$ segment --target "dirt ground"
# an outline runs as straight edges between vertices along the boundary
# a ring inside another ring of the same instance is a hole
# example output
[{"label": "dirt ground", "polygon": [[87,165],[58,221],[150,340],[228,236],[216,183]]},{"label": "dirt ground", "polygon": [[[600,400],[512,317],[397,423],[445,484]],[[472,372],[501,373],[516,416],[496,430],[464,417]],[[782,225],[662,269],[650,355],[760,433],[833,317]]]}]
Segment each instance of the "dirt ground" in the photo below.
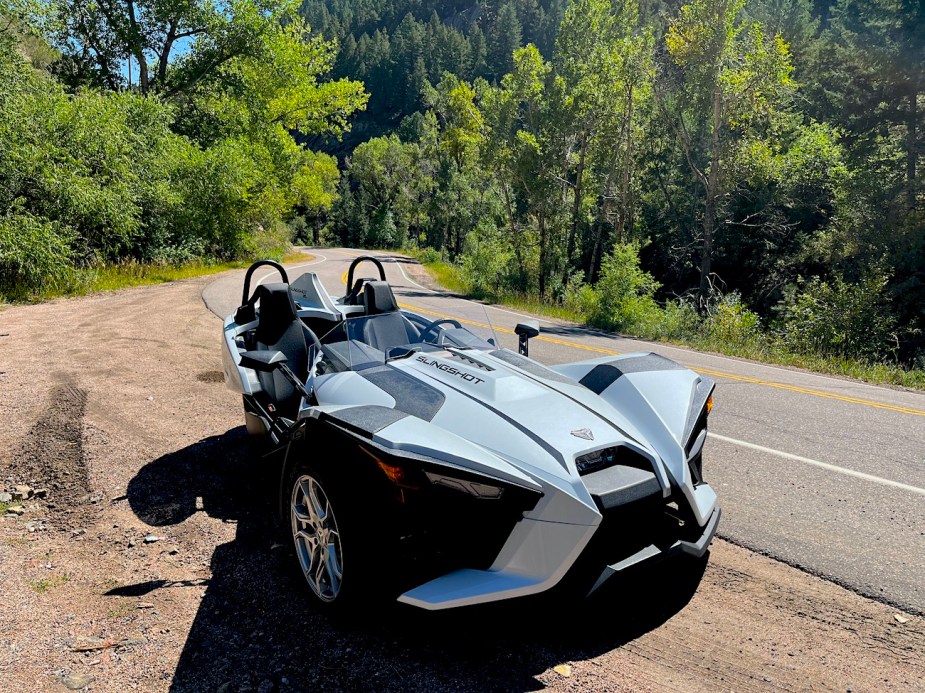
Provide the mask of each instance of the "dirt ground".
[{"label": "dirt ground", "polygon": [[47,497],[26,501],[24,515],[0,517],[0,691],[197,691],[418,690],[733,691],[796,690],[887,691],[925,689],[925,621],[726,542],[716,541],[708,563],[678,563],[628,577],[588,603],[544,599],[433,615],[395,606],[354,621],[335,621],[315,608],[302,585],[292,553],[272,522],[273,460],[262,459],[243,432],[240,400],[220,382],[219,320],[204,308],[199,294],[212,277],[1,311],[0,325],[0,488],[23,484],[47,490]]}]

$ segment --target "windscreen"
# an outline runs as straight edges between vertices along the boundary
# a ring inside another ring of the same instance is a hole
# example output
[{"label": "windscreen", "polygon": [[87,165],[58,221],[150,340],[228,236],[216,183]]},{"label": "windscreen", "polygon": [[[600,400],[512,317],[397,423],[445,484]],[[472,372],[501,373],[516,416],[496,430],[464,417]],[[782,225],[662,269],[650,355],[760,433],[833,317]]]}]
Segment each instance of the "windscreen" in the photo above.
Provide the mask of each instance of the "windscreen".
[{"label": "windscreen", "polygon": [[464,326],[462,322],[450,319],[429,320],[413,313],[402,311],[366,316],[351,317],[340,323],[321,338],[325,354],[337,370],[360,370],[381,365],[391,360],[403,358],[417,352],[428,352],[444,350],[448,348],[490,350],[495,348],[490,340],[490,330],[482,330],[479,325]]}]

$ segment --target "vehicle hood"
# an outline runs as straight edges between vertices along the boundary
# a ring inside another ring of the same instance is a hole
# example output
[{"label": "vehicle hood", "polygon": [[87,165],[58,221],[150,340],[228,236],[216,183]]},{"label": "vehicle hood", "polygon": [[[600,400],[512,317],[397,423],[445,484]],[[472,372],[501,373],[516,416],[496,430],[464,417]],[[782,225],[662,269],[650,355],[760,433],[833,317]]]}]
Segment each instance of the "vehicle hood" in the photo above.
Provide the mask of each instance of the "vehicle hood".
[{"label": "vehicle hood", "polygon": [[[654,459],[658,456],[649,448],[633,425],[605,402],[574,381],[544,369],[538,374],[528,374],[485,352],[461,351],[422,353],[387,365],[442,393],[444,401],[432,415],[432,423],[488,450],[529,473],[575,479],[577,475],[574,459],[582,454],[617,445],[626,445]],[[396,406],[401,408],[402,404],[398,396]]]}]

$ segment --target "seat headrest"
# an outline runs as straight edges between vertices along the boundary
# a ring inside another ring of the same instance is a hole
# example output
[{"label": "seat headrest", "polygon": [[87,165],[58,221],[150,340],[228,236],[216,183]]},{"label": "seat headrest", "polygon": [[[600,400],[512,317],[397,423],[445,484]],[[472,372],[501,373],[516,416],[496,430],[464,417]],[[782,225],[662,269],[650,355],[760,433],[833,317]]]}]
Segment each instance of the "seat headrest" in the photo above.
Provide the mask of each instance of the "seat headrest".
[{"label": "seat headrest", "polygon": [[365,286],[364,291],[364,302],[367,315],[373,315],[383,313],[398,312],[398,306],[391,288],[387,282],[379,280],[380,281],[368,281]]},{"label": "seat headrest", "polygon": [[294,321],[298,320],[297,308],[290,291],[289,284],[285,283],[273,283],[258,286],[257,295],[259,299],[259,319],[255,334],[257,341],[266,344],[275,344],[282,336]]}]

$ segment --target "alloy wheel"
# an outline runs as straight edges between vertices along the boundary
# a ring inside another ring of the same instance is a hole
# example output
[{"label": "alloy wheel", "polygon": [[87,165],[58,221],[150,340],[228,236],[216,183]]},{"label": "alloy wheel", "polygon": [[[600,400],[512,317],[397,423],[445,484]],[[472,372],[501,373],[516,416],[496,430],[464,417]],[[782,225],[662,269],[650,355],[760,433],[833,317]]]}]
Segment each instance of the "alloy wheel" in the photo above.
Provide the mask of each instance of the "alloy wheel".
[{"label": "alloy wheel", "polygon": [[342,587],[343,566],[340,535],[334,514],[328,497],[318,480],[309,475],[302,475],[294,482],[291,502],[291,525],[296,552],[305,577],[316,596],[324,602],[333,602],[337,597]]}]

